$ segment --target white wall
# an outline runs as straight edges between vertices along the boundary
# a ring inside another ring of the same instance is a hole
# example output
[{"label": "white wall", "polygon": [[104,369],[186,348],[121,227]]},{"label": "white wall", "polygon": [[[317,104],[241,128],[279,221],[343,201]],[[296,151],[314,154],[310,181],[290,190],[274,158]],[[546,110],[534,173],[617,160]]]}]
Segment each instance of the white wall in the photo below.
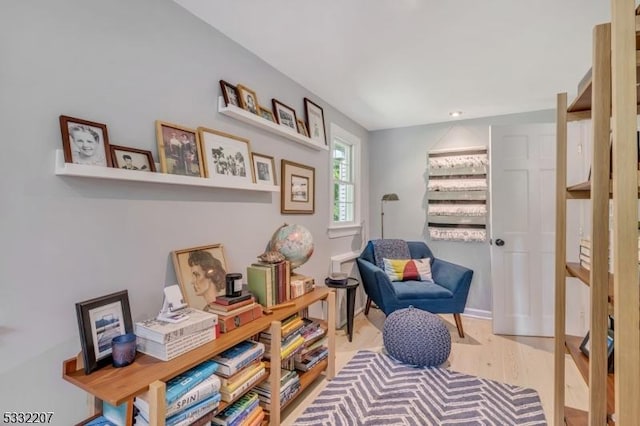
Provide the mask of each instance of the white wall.
[{"label": "white wall", "polygon": [[[363,140],[363,162],[367,161],[367,131],[273,68],[169,0],[109,1],[3,1],[0,9],[0,118],[4,147],[0,162],[3,177],[0,181],[0,234],[2,238],[0,269],[0,394],[2,410],[54,410],[53,425],[75,424],[86,416],[84,392],[61,379],[62,360],[73,357],[80,349],[74,303],[128,288],[134,321],[156,315],[162,301],[162,287],[176,282],[170,255],[172,250],[219,242],[225,246],[229,270],[242,272],[261,253],[274,230],[285,222],[303,224],[313,233],[316,245],[313,257],[299,271],[322,280],[329,270],[330,255],[360,249],[363,236],[329,240],[326,233],[329,215],[329,154],[296,145],[217,113],[220,78],[255,89],[261,104],[269,106],[273,97],[293,107],[303,117],[303,97],[308,96],[324,108],[327,130],[332,121]],[[281,215],[279,195],[243,191],[117,182],[54,176],[54,152],[62,146],[57,116],[63,114],[108,124],[111,143],[152,150],[157,161],[154,120],[159,119],[191,127],[205,126],[249,138],[254,151],[275,156],[278,167],[283,158],[315,167],[317,185],[315,215]],[[365,206],[369,203],[366,188],[363,195]]]},{"label": "white wall", "polygon": [[386,202],[384,207],[385,219],[384,227],[386,238],[395,238],[426,241],[437,257],[466,266],[474,270],[474,275],[467,303],[467,308],[481,313],[491,311],[491,287],[489,242],[479,243],[471,243],[440,241],[429,241],[426,216],[427,196],[426,185],[428,173],[427,164],[427,152],[433,149],[450,148],[469,146],[490,146],[490,125],[501,125],[555,122],[555,112],[550,110],[470,120],[462,120],[438,124],[386,130],[372,132],[370,140],[370,194],[369,215],[372,237],[380,238],[380,200],[383,194],[393,192],[397,193],[400,200],[395,202]]}]

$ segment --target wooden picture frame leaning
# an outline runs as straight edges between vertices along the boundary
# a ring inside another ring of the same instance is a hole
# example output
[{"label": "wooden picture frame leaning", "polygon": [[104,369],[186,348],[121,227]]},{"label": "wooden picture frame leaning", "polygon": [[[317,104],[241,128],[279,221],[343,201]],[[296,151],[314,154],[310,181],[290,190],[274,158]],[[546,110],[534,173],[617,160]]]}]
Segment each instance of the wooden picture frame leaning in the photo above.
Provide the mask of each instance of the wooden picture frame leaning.
[{"label": "wooden picture frame leaning", "polygon": [[156,123],[156,132],[161,169],[161,172],[171,174],[187,176],[202,177],[203,173],[202,155],[196,130],[179,125],[157,120]]},{"label": "wooden picture frame leaning", "polygon": [[109,147],[109,139],[106,125],[101,123],[93,122],[82,119],[61,115],[59,118],[61,130],[65,162],[84,165],[93,165],[107,167],[112,167],[112,164]]},{"label": "wooden picture frame leaning", "polygon": [[236,184],[248,184],[255,183],[253,171],[251,164],[251,155],[250,140],[224,132],[199,126],[198,131],[201,149],[203,154],[204,176],[221,183]]},{"label": "wooden picture frame leaning", "polygon": [[269,121],[276,123],[276,121],[274,115],[272,111],[262,106],[259,106],[259,115],[263,118]]},{"label": "wooden picture frame leaning", "polygon": [[213,244],[205,246],[201,246],[172,251],[173,264],[180,287],[188,305],[194,309],[206,310],[207,305],[214,301],[216,297],[225,296],[227,266],[225,254],[222,244]]},{"label": "wooden picture frame leaning", "polygon": [[156,170],[155,163],[151,151],[122,146],[110,145],[111,156],[113,167],[128,170],[134,170],[155,172]]},{"label": "wooden picture frame leaning", "polygon": [[323,109],[318,105],[309,99],[305,97],[304,102],[308,133],[310,138],[315,141],[327,145],[326,132]]},{"label": "wooden picture frame leaning", "polygon": [[220,84],[222,91],[223,98],[226,106],[232,105],[240,107],[238,92],[236,86],[233,85],[223,80],[220,80]]},{"label": "wooden picture frame leaning", "polygon": [[88,374],[111,363],[112,359],[111,350],[111,340],[116,336],[133,332],[133,327],[127,289],[118,292],[81,302],[76,303],[76,311],[83,356],[85,374]]},{"label": "wooden picture frame leaning", "polygon": [[281,161],[281,213],[286,214],[313,214],[315,211],[315,168],[283,159]]},{"label": "wooden picture frame leaning", "polygon": [[238,92],[238,96],[240,107],[247,111],[257,115],[259,114],[259,105],[257,96],[256,92],[249,88],[243,85],[239,84],[236,87]]},{"label": "wooden picture frame leaning", "polygon": [[275,173],[275,162],[273,157],[267,155],[251,152],[253,172],[257,184],[266,185],[277,185]]},{"label": "wooden picture frame leaning", "polygon": [[287,127],[293,130],[297,133],[298,132],[297,123],[297,117],[296,113],[294,109],[284,104],[276,99],[272,99],[273,111],[277,123],[285,127]]}]

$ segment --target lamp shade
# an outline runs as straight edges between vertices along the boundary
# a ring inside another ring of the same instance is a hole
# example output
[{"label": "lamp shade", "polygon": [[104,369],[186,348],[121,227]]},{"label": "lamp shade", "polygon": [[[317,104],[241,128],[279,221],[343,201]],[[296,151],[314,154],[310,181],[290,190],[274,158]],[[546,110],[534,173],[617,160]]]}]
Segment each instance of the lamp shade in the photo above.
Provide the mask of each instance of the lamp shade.
[{"label": "lamp shade", "polygon": [[381,201],[398,201],[399,199],[398,195],[395,193],[389,193],[383,195]]}]

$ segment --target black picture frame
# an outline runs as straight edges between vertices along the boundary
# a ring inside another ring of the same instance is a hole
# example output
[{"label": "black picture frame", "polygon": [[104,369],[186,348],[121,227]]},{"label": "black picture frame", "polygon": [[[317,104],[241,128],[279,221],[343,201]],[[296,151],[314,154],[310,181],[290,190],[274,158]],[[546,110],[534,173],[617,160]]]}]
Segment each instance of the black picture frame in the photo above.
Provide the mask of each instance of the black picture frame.
[{"label": "black picture frame", "polygon": [[118,292],[81,302],[76,303],[76,310],[84,364],[84,373],[88,374],[112,363],[111,346],[111,339],[119,335],[133,332],[133,327],[127,289]]},{"label": "black picture frame", "polygon": [[[613,354],[614,350],[614,331],[609,328],[607,335],[607,350],[608,370],[609,374],[613,372],[613,364],[614,358]],[[584,338],[579,347],[580,350],[585,356],[590,357],[590,332],[588,332]]]}]

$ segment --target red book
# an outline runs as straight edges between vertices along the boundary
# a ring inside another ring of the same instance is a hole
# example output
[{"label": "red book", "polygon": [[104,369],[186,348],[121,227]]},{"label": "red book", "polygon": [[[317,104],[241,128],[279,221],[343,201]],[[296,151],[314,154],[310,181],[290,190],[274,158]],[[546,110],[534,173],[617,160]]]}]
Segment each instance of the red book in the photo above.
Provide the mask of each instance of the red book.
[{"label": "red book", "polygon": [[254,298],[250,294],[250,297],[245,300],[232,304],[224,304],[218,303],[216,298],[216,302],[211,303],[207,305],[217,311],[231,311],[236,309],[250,304],[254,302]]},{"label": "red book", "polygon": [[222,333],[226,333],[249,322],[261,317],[262,315],[262,305],[256,304],[251,310],[244,312],[234,316],[218,316],[218,322],[220,326],[220,330]]},{"label": "red book", "polygon": [[[224,296],[220,296],[215,299],[215,303],[217,304],[224,305],[233,305],[244,301],[251,298],[252,297],[251,293],[247,292],[243,292],[241,296],[231,297]],[[243,305],[239,305],[237,306],[241,306]]]}]

